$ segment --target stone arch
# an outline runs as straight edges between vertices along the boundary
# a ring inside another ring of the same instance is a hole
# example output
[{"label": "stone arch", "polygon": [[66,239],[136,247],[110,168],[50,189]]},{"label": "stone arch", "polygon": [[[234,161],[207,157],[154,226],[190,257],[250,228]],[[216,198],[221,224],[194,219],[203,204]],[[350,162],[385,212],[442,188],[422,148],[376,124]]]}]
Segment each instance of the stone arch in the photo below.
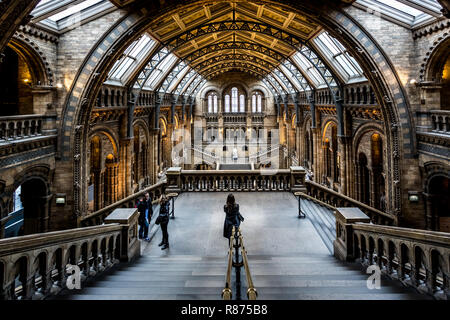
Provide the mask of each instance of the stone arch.
[{"label": "stone arch", "polygon": [[439,81],[438,73],[442,70],[446,59],[448,58],[450,50],[450,33],[445,33],[436,40],[426,53],[420,70],[419,75],[421,81]]},{"label": "stone arch", "polygon": [[[341,10],[332,8],[325,14],[317,9],[301,3],[289,1],[275,1],[264,0],[258,2],[271,4],[275,3],[287,10],[295,12],[301,12],[320,24],[344,45],[360,64],[373,87],[381,106],[387,129],[386,135],[388,150],[388,165],[391,169],[389,179],[393,186],[391,191],[393,199],[393,205],[395,213],[399,213],[401,208],[400,189],[400,160],[413,158],[416,152],[416,144],[413,124],[408,101],[403,87],[397,73],[389,59],[382,49],[365,29],[347,13]],[[109,70],[123,50],[147,28],[150,22],[157,14],[161,18],[164,14],[177,9],[176,2],[165,1],[164,4],[156,2],[146,8],[148,14],[131,13],[122,18],[101,38],[82,64],[75,78],[65,104],[61,124],[61,149],[62,160],[69,161],[73,154],[81,159],[74,164],[74,183],[80,183],[81,166],[85,163],[86,159],[80,152],[80,147],[86,143],[88,116],[92,107],[92,98],[98,91],[105,76],[105,70]],[[83,200],[75,189],[74,196],[75,212]],[[197,5],[200,1],[191,1],[186,7]],[[103,77],[94,77],[93,74],[101,74]]]},{"label": "stone arch", "polygon": [[53,86],[53,73],[48,62],[46,57],[42,51],[37,44],[24,35],[20,33],[18,33],[11,39],[8,45],[11,48],[24,59],[29,66],[33,76],[34,84],[46,85]]}]

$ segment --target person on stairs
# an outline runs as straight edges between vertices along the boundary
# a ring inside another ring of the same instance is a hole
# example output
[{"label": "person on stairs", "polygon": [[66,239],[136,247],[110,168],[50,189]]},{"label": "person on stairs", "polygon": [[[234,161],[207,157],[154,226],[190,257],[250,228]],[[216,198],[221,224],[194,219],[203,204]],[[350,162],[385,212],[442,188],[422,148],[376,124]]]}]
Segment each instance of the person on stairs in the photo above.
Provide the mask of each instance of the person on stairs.
[{"label": "person on stairs", "polygon": [[239,205],[235,201],[234,194],[230,193],[227,198],[226,203],[224,206],[224,211],[226,214],[224,223],[223,236],[229,240],[229,246],[230,244],[232,231],[233,225],[237,228],[241,225],[239,224],[245,220],[239,212]]},{"label": "person on stairs", "polygon": [[155,222],[156,224],[160,224],[162,232],[162,240],[160,244],[157,246],[162,246],[161,250],[165,250],[165,249],[169,248],[169,241],[168,228],[170,209],[170,204],[169,200],[167,196],[163,194],[161,196],[159,200],[160,206],[160,210],[159,215],[156,220]]},{"label": "person on stairs", "polygon": [[139,224],[139,239],[148,239],[148,228],[149,224],[146,215],[147,207],[143,197],[141,196],[138,201],[137,206],[137,207],[139,214],[138,222]]}]

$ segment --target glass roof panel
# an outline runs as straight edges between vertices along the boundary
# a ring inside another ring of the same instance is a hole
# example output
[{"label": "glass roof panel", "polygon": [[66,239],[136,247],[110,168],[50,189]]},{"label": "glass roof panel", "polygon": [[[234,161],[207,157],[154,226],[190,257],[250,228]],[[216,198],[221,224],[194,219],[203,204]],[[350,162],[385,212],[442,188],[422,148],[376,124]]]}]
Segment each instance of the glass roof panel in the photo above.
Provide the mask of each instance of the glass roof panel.
[{"label": "glass roof panel", "polygon": [[63,11],[49,17],[47,18],[50,20],[55,21],[55,22],[65,18],[73,14],[80,12],[85,9],[91,6],[95,5],[104,0],[87,0],[75,5],[71,6],[69,5],[67,9]]},{"label": "glass roof panel", "polygon": [[326,32],[323,32],[313,40],[314,44],[318,47],[319,50],[327,60],[339,73],[344,80],[348,81],[354,78],[363,78],[363,73],[362,69],[353,57],[350,56],[350,55],[343,45],[336,39],[332,37]]},{"label": "glass roof panel", "polygon": [[109,73],[108,79],[124,81],[127,75],[129,75],[133,71],[152,50],[157,43],[146,34],[144,34],[141,38],[133,42],[124,52],[121,58],[118,59]]},{"label": "glass roof panel", "polygon": [[424,13],[425,12],[416,9],[412,7],[400,2],[396,0],[377,0],[377,1],[390,6],[396,9],[404,12],[410,15],[414,16],[414,17]]},{"label": "glass roof panel", "polygon": [[144,85],[145,86],[143,87],[148,89],[153,90],[155,86],[159,83],[163,76],[168,73],[174,63],[177,59],[177,57],[171,53],[165,57],[163,61],[158,64],[158,65],[153,71]]}]

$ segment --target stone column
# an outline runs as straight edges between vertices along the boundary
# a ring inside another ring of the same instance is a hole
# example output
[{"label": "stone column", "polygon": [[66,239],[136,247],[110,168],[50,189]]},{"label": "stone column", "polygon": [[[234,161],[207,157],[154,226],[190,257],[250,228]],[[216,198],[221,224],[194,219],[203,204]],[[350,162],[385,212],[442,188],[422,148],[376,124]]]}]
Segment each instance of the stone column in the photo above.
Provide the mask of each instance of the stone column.
[{"label": "stone column", "polygon": [[351,196],[351,188],[354,183],[352,183],[351,169],[352,165],[351,156],[351,137],[342,136],[338,138],[339,161],[340,171],[340,179],[341,191],[344,195]]},{"label": "stone column", "polygon": [[[126,137],[121,139],[119,145],[119,158],[120,160],[118,170],[118,181],[120,181],[118,191],[118,198],[124,198],[132,193],[132,181],[131,177],[132,167],[132,144],[133,138]],[[100,193],[102,192],[100,189]]]}]

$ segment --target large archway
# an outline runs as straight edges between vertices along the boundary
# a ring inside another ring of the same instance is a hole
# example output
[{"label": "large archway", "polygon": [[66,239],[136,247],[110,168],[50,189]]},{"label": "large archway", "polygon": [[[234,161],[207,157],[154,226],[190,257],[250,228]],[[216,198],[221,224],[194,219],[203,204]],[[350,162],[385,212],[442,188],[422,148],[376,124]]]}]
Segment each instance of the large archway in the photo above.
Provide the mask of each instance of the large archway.
[{"label": "large archway", "polygon": [[[261,3],[280,6],[284,10],[302,14],[323,27],[344,44],[360,64],[374,89],[377,99],[380,103],[386,130],[387,148],[387,164],[391,169],[386,184],[389,189],[385,191],[390,194],[387,211],[397,213],[401,210],[400,181],[400,169],[401,159],[411,159],[415,152],[415,139],[412,132],[411,117],[402,85],[391,63],[383,51],[365,30],[352,18],[337,6],[331,8],[325,16],[319,6],[285,1],[257,1]],[[74,184],[81,182],[83,164],[86,162],[85,153],[88,117],[96,96],[107,72],[124,49],[145,30],[151,28],[152,24],[175,10],[180,10],[179,2],[166,2],[163,8],[158,2],[146,8],[145,14],[131,13],[117,22],[110,32],[100,39],[97,46],[86,59],[73,84],[71,92],[66,101],[61,129],[63,136],[60,147],[63,160],[70,161],[74,155],[77,160],[74,166]],[[79,212],[80,205],[83,201],[81,193],[75,190],[74,195],[75,212]],[[191,1],[184,9],[207,4],[213,1]],[[94,77],[93,74],[100,74],[104,77]]]}]

